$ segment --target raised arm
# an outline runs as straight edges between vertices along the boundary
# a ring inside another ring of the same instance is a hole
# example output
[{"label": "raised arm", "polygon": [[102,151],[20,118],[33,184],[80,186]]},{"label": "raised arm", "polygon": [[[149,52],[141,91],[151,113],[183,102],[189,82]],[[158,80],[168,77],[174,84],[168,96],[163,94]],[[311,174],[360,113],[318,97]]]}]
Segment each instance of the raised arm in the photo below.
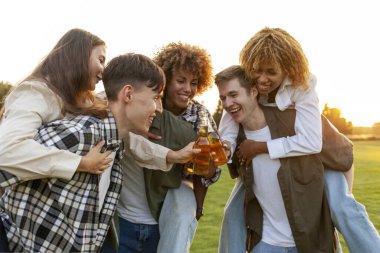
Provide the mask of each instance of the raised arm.
[{"label": "raised arm", "polygon": [[144,137],[130,132],[129,135],[129,143],[127,143],[136,162],[139,166],[147,169],[168,171],[171,169],[174,163],[186,163],[192,159],[193,154],[197,153],[201,150],[196,149],[192,149],[193,142],[190,143],[182,149],[175,151],[158,144],[154,143],[150,141]]}]

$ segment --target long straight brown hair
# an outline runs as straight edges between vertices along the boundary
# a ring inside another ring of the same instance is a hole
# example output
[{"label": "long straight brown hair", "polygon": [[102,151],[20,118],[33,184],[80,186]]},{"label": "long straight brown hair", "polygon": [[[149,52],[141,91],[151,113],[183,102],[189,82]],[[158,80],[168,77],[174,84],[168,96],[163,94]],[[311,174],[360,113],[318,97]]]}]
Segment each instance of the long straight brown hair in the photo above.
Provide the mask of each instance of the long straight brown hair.
[{"label": "long straight brown hair", "polygon": [[[89,59],[93,48],[97,46],[105,46],[105,42],[95,35],[87,31],[80,29],[71,29],[57,42],[55,46],[35,69],[25,80],[39,80],[43,81],[62,99],[63,105],[62,114],[68,114],[78,115],[80,114],[96,116],[102,118],[106,116],[106,102],[96,98],[93,93],[89,90],[90,86]],[[84,105],[83,101],[92,102]]]}]

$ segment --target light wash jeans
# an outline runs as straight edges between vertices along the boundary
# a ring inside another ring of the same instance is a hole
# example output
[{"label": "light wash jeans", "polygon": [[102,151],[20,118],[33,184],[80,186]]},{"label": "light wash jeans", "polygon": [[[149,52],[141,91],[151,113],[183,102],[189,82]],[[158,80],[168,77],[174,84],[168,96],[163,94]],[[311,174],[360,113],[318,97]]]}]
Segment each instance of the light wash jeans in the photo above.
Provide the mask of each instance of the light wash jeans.
[{"label": "light wash jeans", "polygon": [[[244,217],[244,198],[245,190],[243,185],[239,178],[238,178],[237,182],[234,187],[228,200],[224,210],[224,214],[219,244],[219,253],[245,253],[246,233],[246,229]],[[281,252],[295,252],[296,248],[292,247],[288,248],[281,248],[280,246]],[[262,249],[261,246],[257,249],[256,248],[260,243],[253,249],[252,253],[265,252],[273,252],[271,251],[256,251],[254,250]],[[341,249],[339,244],[338,253],[341,253]],[[263,248],[264,250],[267,248]]]},{"label": "light wash jeans", "polygon": [[271,245],[266,243],[262,241],[261,241],[253,248],[252,253],[298,253],[296,247],[280,247]]},{"label": "light wash jeans", "polygon": [[245,253],[246,231],[244,216],[244,198],[245,190],[243,185],[239,177],[236,183],[225,206],[219,243],[219,253]]},{"label": "light wash jeans", "polygon": [[339,232],[341,233],[349,249],[350,253],[380,253],[380,238],[378,233],[369,218],[364,206],[355,200],[354,196],[349,192],[348,185],[343,173],[326,169],[324,173],[326,195],[328,200],[332,219]]},{"label": "light wash jeans", "polygon": [[[326,169],[324,175],[326,193],[329,204],[332,220],[339,231],[343,236],[346,243],[351,253],[380,253],[380,238],[378,232],[370,221],[364,206],[359,203],[355,200],[353,195],[349,192],[347,182],[343,173]],[[225,207],[219,244],[219,253],[245,253],[245,243],[246,233],[244,221],[244,213],[243,209],[244,199],[244,188],[241,182],[238,180]],[[341,252],[340,244],[338,252]]]},{"label": "light wash jeans", "polygon": [[191,182],[183,180],[180,187],[176,189],[169,189],[164,202],[159,219],[159,224],[160,238],[157,251],[159,253],[188,253],[195,234],[198,223],[196,219],[196,202]]}]

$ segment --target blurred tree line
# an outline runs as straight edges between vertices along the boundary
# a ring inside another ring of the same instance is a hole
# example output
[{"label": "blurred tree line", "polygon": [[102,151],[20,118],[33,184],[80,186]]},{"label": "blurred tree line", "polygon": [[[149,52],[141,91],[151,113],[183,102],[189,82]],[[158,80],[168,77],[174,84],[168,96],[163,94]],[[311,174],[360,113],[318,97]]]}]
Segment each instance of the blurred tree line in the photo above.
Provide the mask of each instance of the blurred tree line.
[{"label": "blurred tree line", "polygon": [[222,104],[220,99],[218,99],[217,109],[216,107],[215,111],[213,115],[213,119],[214,117],[215,122],[219,128],[219,124],[222,116],[223,109]]},{"label": "blurred tree line", "polygon": [[341,111],[337,108],[330,108],[327,103],[326,103],[322,112],[323,115],[330,120],[333,125],[343,134],[347,135],[348,134],[352,134],[353,128],[352,122],[351,121],[347,121],[345,118],[341,117]]},{"label": "blurred tree line", "polygon": [[11,88],[13,87],[11,83],[3,81],[0,81],[0,109],[2,108],[4,101],[5,97],[8,93]]},{"label": "blurred tree line", "polygon": [[[331,121],[332,124],[343,134],[351,134],[353,129],[353,126],[351,121],[347,121],[345,118],[341,117],[341,111],[337,108],[330,108],[327,103],[325,105],[322,114]],[[222,106],[221,102],[219,99],[217,107],[213,115],[213,117],[217,125],[219,126],[220,121],[222,114],[223,109]],[[377,127],[379,127],[380,129],[380,124],[379,122]]]}]

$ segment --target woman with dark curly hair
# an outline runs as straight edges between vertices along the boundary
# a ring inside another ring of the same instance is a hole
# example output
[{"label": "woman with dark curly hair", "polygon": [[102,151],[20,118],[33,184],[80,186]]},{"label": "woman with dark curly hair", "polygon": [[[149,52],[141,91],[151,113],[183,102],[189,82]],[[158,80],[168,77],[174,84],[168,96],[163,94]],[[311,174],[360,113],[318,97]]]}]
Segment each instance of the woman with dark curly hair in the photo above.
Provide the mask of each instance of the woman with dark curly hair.
[{"label": "woman with dark curly hair", "polygon": [[212,65],[211,58],[207,51],[199,47],[179,42],[180,43],[171,43],[163,47],[154,57],[155,62],[164,70],[168,84],[165,89],[163,99],[163,103],[165,108],[177,115],[182,114],[187,109],[193,107],[202,108],[207,111],[205,107],[193,99],[194,97],[202,94],[213,85]]},{"label": "woman with dark curly hair", "polygon": [[[164,70],[167,81],[163,97],[163,108],[180,117],[191,124],[197,133],[200,126],[200,114],[207,114],[211,127],[217,129],[215,122],[206,107],[195,100],[194,97],[200,95],[213,85],[213,70],[210,55],[206,50],[194,45],[179,42],[165,45],[160,51],[155,54],[154,61]],[[204,177],[197,176],[193,176],[193,181],[189,181],[189,177],[184,177],[180,187],[176,189],[169,189],[164,202],[159,219],[160,240],[158,247],[158,252],[166,253],[170,252],[177,253],[189,252],[190,247],[195,233],[198,221],[203,213],[203,203],[205,195],[207,191],[207,187],[218,180],[220,175],[220,169],[213,167],[208,176]]]}]

